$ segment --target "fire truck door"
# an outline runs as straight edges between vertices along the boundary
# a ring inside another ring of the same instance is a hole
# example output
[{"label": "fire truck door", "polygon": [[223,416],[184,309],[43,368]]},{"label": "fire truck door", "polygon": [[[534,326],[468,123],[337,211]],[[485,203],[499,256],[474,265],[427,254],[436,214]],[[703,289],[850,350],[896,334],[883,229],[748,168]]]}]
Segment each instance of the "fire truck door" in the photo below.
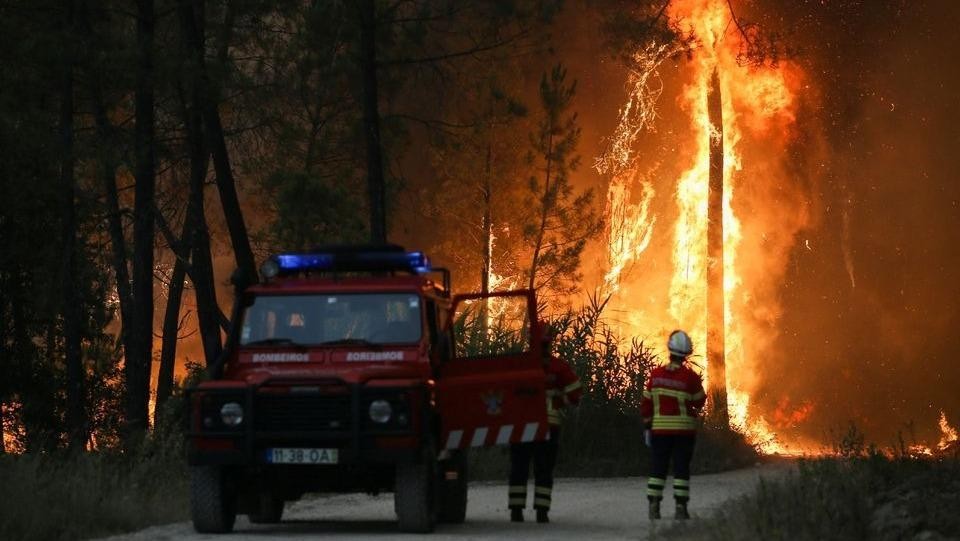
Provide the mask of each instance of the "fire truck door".
[{"label": "fire truck door", "polygon": [[452,330],[453,341],[452,356],[440,366],[436,389],[437,408],[441,418],[441,446],[447,449],[490,446],[547,439],[549,432],[546,413],[545,374],[541,358],[540,340],[534,335],[541,330],[530,322],[536,321],[536,301],[532,291],[507,292],[458,296],[454,298],[449,326]]}]

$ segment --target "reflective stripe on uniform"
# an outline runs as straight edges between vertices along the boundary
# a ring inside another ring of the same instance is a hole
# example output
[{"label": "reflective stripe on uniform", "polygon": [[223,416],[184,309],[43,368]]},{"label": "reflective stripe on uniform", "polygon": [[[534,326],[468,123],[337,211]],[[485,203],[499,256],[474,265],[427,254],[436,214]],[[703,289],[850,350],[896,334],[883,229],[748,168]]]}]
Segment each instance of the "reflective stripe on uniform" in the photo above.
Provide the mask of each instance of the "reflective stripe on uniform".
[{"label": "reflective stripe on uniform", "polygon": [[537,486],[535,489],[535,494],[538,496],[545,496],[550,497],[552,494],[552,487],[548,487]]},{"label": "reflective stripe on uniform", "polygon": [[515,507],[523,508],[526,504],[527,484],[522,485],[510,485],[508,488],[508,506],[512,508]]},{"label": "reflective stripe on uniform", "polygon": [[662,430],[684,430],[682,431],[696,430],[696,423],[695,419],[689,418],[683,421],[665,421],[660,418],[654,418],[652,425],[652,429],[655,431]]},{"label": "reflective stripe on uniform", "polygon": [[577,389],[581,388],[581,383],[579,380],[566,386],[563,390],[564,393],[569,393]]},{"label": "reflective stripe on uniform", "polygon": [[647,496],[662,497],[663,491],[666,481],[665,479],[661,478],[649,477],[647,485]]},{"label": "reflective stripe on uniform", "polygon": [[653,389],[653,393],[658,395],[669,396],[680,399],[686,399],[688,400],[694,398],[693,394],[688,392],[672,389],[658,388]]},{"label": "reflective stripe on uniform", "polygon": [[551,505],[551,501],[550,498],[544,498],[538,497],[534,499],[534,507],[536,508],[549,509]]}]

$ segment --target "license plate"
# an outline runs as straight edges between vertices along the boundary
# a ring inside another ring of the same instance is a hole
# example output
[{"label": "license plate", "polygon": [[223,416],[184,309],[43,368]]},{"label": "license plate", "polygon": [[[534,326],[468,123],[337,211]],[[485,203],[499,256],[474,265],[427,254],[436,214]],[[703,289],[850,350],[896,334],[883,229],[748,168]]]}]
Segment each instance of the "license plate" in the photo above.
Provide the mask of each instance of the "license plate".
[{"label": "license plate", "polygon": [[338,464],[338,449],[314,448],[268,448],[266,451],[266,462],[276,464]]}]

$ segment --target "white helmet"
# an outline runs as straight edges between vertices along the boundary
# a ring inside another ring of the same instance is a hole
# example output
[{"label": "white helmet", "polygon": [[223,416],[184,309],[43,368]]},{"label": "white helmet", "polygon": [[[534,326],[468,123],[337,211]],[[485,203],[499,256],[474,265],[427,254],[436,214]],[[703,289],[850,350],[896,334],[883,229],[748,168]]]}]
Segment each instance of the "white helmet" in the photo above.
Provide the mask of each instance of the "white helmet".
[{"label": "white helmet", "polygon": [[668,350],[673,355],[684,357],[689,356],[693,350],[693,344],[688,334],[682,330],[675,330],[670,335],[668,342]]}]

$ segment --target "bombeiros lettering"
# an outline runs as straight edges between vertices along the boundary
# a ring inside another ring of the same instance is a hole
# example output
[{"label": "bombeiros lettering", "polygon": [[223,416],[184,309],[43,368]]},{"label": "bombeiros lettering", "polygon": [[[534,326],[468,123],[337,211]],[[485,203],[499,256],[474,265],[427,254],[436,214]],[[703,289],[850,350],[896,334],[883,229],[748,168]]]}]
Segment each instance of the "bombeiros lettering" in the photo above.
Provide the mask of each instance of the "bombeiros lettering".
[{"label": "bombeiros lettering", "polygon": [[257,353],[253,355],[253,362],[310,362],[310,357],[309,353]]},{"label": "bombeiros lettering", "polygon": [[348,361],[368,361],[403,360],[403,351],[385,351],[381,352],[363,351],[361,352],[348,352],[346,359]]}]

